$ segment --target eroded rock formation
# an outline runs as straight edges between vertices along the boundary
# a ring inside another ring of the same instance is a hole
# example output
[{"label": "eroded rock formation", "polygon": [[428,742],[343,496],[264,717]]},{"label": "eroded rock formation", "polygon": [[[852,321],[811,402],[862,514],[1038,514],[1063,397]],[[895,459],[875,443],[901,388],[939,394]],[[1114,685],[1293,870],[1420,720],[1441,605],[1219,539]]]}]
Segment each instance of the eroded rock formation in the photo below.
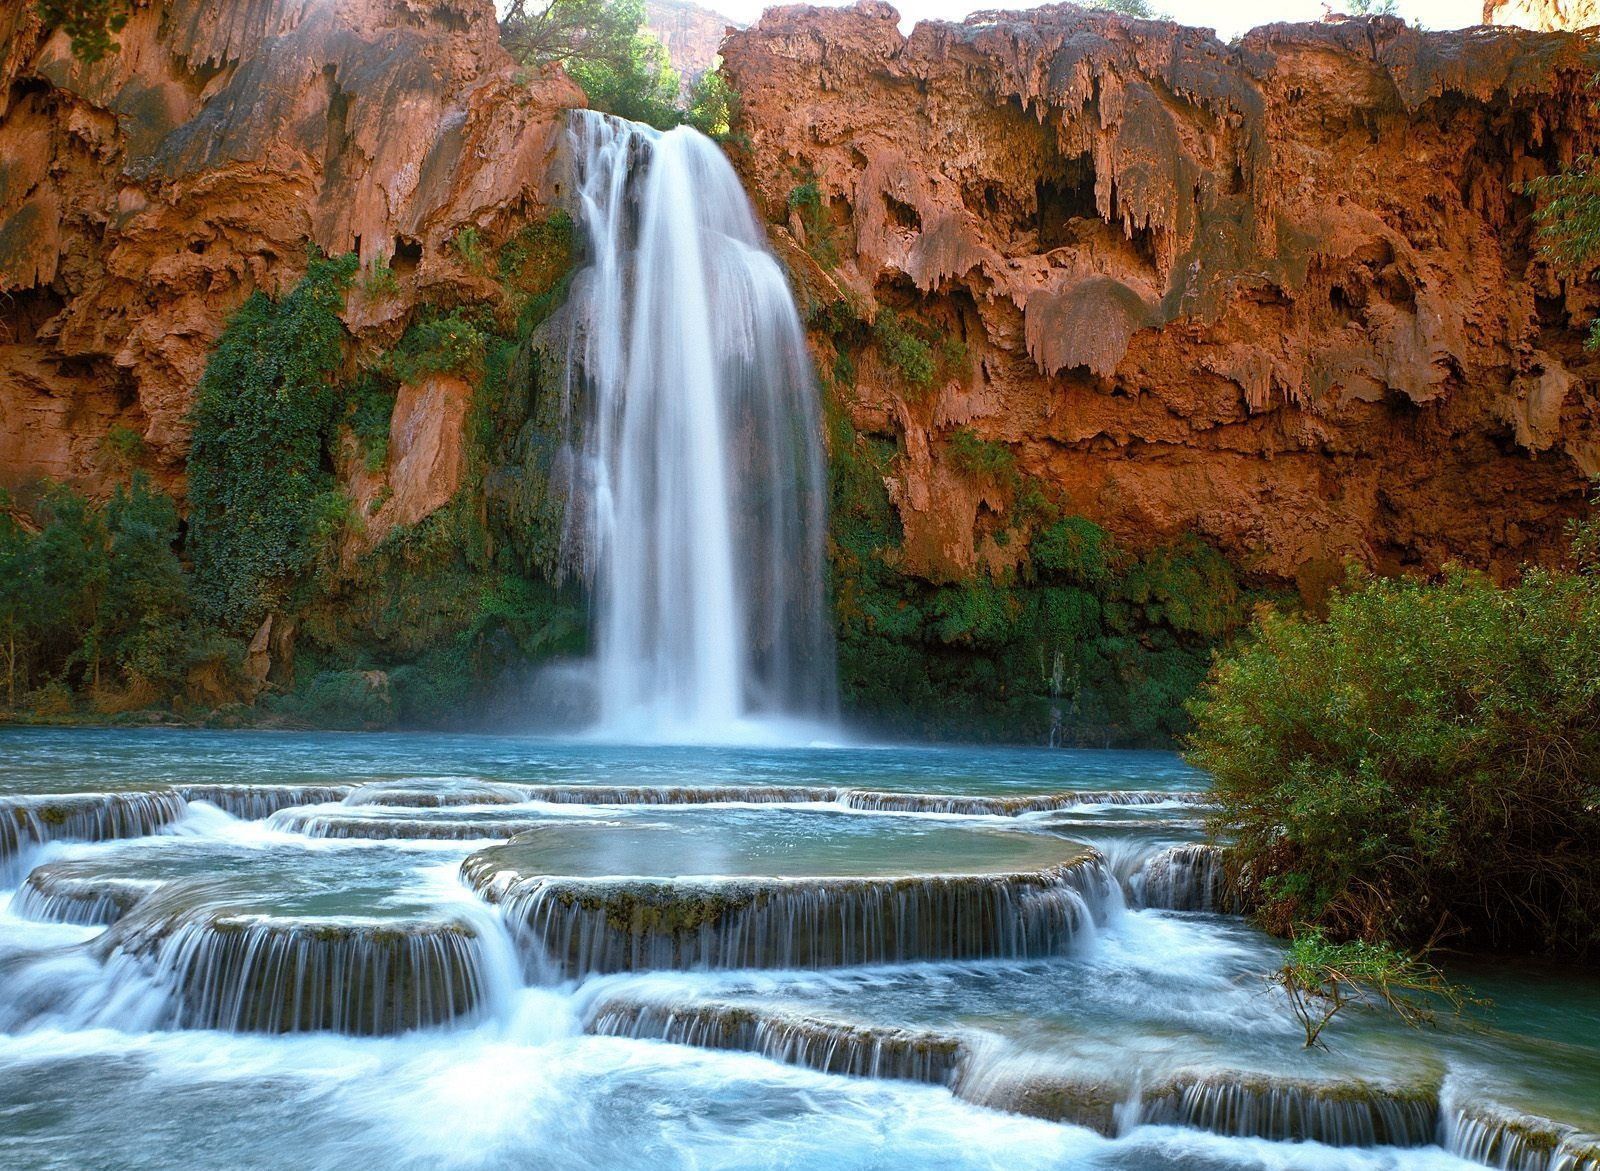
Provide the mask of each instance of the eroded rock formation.
[{"label": "eroded rock formation", "polygon": [[[1578,36],[1493,30],[1420,34],[1392,17],[1264,27],[1227,46],[1203,31],[1062,6],[920,26],[906,38],[886,3],[846,9],[782,8],[724,42],[724,67],[744,98],[745,170],[814,309],[842,302],[862,322],[887,307],[962,340],[966,352],[927,390],[908,386],[870,339],[833,389],[860,430],[896,438],[890,489],[905,526],[904,568],[940,580],[1015,562],[1025,544],[994,533],[1014,490],[951,457],[957,428],[1003,446],[1050,495],[1137,545],[1194,528],[1245,568],[1317,592],[1348,556],[1385,569],[1433,569],[1452,557],[1503,572],[1554,555],[1600,464],[1600,362],[1582,350],[1583,327],[1600,307],[1600,286],[1564,278],[1536,256],[1526,180],[1555,171],[1600,141],[1587,85],[1598,60]],[[838,313],[813,313],[819,366],[827,371],[838,341]],[[809,179],[824,203],[810,240],[792,194]]]},{"label": "eroded rock formation", "polygon": [[[445,242],[469,226],[494,239],[554,203],[552,156],[565,107],[584,104],[581,92],[559,73],[544,79],[520,77],[499,44],[491,0],[232,0],[221,5],[188,0],[138,4],[114,54],[92,67],[73,60],[64,34],[46,35],[27,0],[0,0],[0,488],[48,476],[102,492],[112,474],[104,442],[114,427],[139,436],[135,458],[165,489],[181,491],[192,395],[224,320],[254,289],[285,289],[304,271],[308,246],[392,264],[394,281],[359,281],[347,319],[358,338],[393,342],[415,303],[470,300],[474,276]],[[460,457],[460,393],[434,385],[416,388],[395,444],[402,469],[389,509],[407,521],[454,492]]]},{"label": "eroded rock formation", "polygon": [[1600,25],[1600,4],[1593,0],[1485,0],[1483,7],[1483,22],[1487,24],[1506,25],[1542,31],[1575,31]]}]

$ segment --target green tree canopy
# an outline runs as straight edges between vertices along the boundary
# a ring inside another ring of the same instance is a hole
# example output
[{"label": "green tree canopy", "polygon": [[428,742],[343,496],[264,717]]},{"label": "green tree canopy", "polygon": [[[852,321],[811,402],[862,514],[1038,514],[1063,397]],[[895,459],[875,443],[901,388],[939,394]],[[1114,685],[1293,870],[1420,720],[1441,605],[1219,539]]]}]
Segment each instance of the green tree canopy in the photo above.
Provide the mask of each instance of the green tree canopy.
[{"label": "green tree canopy", "polygon": [[643,29],[645,10],[642,0],[514,0],[501,19],[501,42],[519,63],[534,68],[560,63],[584,90],[592,108],[665,129],[680,124],[685,117],[677,105],[679,81],[660,42]]}]

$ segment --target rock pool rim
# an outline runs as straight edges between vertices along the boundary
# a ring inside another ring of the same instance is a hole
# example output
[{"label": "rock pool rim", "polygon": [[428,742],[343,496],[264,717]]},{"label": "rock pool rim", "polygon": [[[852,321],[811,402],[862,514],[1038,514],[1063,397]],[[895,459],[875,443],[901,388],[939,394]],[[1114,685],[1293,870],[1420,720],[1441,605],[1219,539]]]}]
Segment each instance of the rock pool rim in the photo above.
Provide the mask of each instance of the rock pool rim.
[{"label": "rock pool rim", "polygon": [[[858,865],[800,866],[787,870],[762,860],[745,863],[741,868],[623,871],[583,871],[543,860],[551,854],[571,856],[583,838],[597,839],[594,849],[603,849],[654,835],[683,837],[686,851],[691,840],[684,827],[662,822],[626,823],[583,822],[536,826],[471,854],[462,862],[461,876],[475,891],[547,880],[568,885],[718,887],[766,883],[779,888],[808,885],[849,886],[933,881],[1042,882],[1081,865],[1104,865],[1104,857],[1093,847],[1065,837],[997,827],[919,823],[913,828],[916,838],[947,838],[965,845],[978,842],[997,846],[993,864],[953,866],[943,869],[916,866],[896,858],[876,869],[868,858]],[[936,860],[940,852],[939,842],[923,842],[920,852]],[[818,811],[820,817],[849,816]]]}]

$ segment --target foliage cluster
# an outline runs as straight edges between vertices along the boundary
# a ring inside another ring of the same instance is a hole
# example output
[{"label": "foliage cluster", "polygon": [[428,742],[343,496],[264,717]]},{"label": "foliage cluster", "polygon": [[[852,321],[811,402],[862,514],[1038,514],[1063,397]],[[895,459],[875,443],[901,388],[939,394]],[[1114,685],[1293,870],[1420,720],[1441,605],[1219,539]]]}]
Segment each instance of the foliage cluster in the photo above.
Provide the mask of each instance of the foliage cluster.
[{"label": "foliage cluster", "polygon": [[34,690],[61,697],[86,690],[102,711],[141,705],[184,688],[191,671],[208,667],[213,674],[230,675],[236,665],[222,638],[192,612],[190,580],[176,552],[179,535],[177,508],[171,499],[152,490],[142,473],[98,507],[64,486],[47,485],[29,511],[39,524],[24,528],[6,500],[0,498],[0,668],[4,669],[5,706],[63,707],[56,700],[42,705]]},{"label": "foliage cluster", "polygon": [[1466,991],[1448,980],[1439,969],[1421,959],[1385,943],[1360,940],[1333,942],[1319,929],[1312,928],[1295,935],[1282,966],[1270,978],[1285,991],[1293,1013],[1304,1029],[1307,1049],[1322,1043],[1321,1035],[1336,1016],[1351,1006],[1384,1007],[1412,1027],[1434,1023],[1440,1005],[1459,1013],[1472,999]]},{"label": "foliage cluster", "polygon": [[[1568,170],[1534,180],[1527,184],[1527,190],[1544,201],[1537,212],[1541,251],[1554,265],[1580,279],[1590,278],[1600,266],[1600,158],[1587,154],[1577,158]],[[1600,317],[1591,324],[1586,345],[1592,349],[1600,349]]]},{"label": "foliage cluster", "polygon": [[339,314],[358,264],[353,255],[313,259],[305,277],[279,301],[257,291],[232,317],[214,349],[196,392],[189,468],[190,532],[197,604],[202,614],[234,632],[245,632],[282,601],[289,584],[310,567],[318,552],[312,538],[334,486],[323,456],[339,406],[333,376],[342,359],[345,333]]},{"label": "foliage cluster", "polygon": [[513,0],[503,11],[500,26],[501,43],[525,69],[540,70],[559,63],[584,91],[591,108],[664,130],[687,124],[718,141],[729,141],[739,113],[739,97],[720,70],[712,69],[695,79],[686,92],[660,41],[645,28],[646,10],[643,0]]},{"label": "foliage cluster", "polygon": [[[542,416],[531,405],[537,363],[525,356],[527,336],[560,304],[574,256],[571,219],[561,214],[524,228],[492,252],[477,235],[457,234],[458,251],[496,281],[497,297],[474,306],[421,307],[399,343],[351,372],[340,314],[354,281],[381,279],[386,265],[359,275],[355,256],[312,258],[304,278],[282,297],[254,296],[228,321],[197,391],[189,468],[191,520],[185,533],[173,502],[153,492],[137,469],[144,455],[138,433],[114,428],[102,445],[102,461],[133,479],[98,508],[64,488],[46,486],[26,509],[0,500],[0,698],[9,706],[69,715],[84,692],[101,712],[174,703],[193,708],[231,704],[250,693],[241,672],[246,642],[269,612],[296,623],[297,689],[257,708],[293,721],[354,726],[459,720],[488,680],[511,665],[581,648],[586,628],[580,603],[548,581],[549,559],[504,505],[491,508],[489,479],[541,441]],[[369,473],[385,471],[395,393],[404,381],[448,370],[475,383],[468,428],[467,480],[456,499],[418,525],[392,530],[377,547],[351,560],[344,534],[364,524],[332,473],[352,440]]]},{"label": "foliage cluster", "polygon": [[[830,558],[836,611],[843,699],[854,714],[899,733],[1022,741],[1137,744],[1168,743],[1186,727],[1182,703],[1204,676],[1214,647],[1245,625],[1249,597],[1220,553],[1196,538],[1181,539],[1141,555],[1119,547],[1109,534],[1084,518],[1044,511],[1035,521],[1022,571],[1004,582],[985,576],[963,583],[932,583],[905,573],[897,565],[903,535],[885,484],[899,453],[893,441],[857,434],[835,406],[830,416]],[[973,436],[962,442],[975,466],[1009,476],[1016,470],[997,450]]]},{"label": "foliage cluster", "polygon": [[126,25],[132,11],[131,0],[36,0],[38,13],[45,26],[60,28],[69,35],[73,55],[86,63],[96,63],[118,48],[114,38]]},{"label": "foliage cluster", "polygon": [[840,262],[839,244],[836,231],[820,186],[814,173],[807,171],[796,175],[800,180],[787,195],[787,209],[799,220],[804,246],[813,259],[824,269],[832,268]]},{"label": "foliage cluster", "polygon": [[1334,937],[1417,946],[1441,937],[1471,948],[1583,954],[1600,940],[1600,598],[1592,523],[1578,533],[1579,568],[1572,572],[1529,571],[1517,585],[1502,589],[1480,574],[1454,569],[1438,582],[1351,579],[1320,622],[1264,610],[1237,651],[1219,663],[1190,707],[1195,723],[1189,758],[1214,777],[1214,831],[1230,840],[1242,887],[1268,927],[1286,934],[1302,923],[1323,927]]}]

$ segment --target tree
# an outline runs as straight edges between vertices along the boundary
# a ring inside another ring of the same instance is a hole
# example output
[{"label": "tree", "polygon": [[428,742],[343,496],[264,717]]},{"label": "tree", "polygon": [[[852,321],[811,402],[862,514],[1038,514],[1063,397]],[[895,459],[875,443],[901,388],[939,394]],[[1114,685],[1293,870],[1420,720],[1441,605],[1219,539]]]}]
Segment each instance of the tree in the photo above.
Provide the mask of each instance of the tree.
[{"label": "tree", "polygon": [[176,683],[182,671],[183,626],[189,611],[188,587],[181,563],[173,550],[178,536],[178,508],[169,497],[151,490],[142,472],[125,488],[119,487],[104,508],[112,573],[102,604],[101,622],[108,654],[131,682],[141,680],[154,686]]},{"label": "tree", "polygon": [[333,482],[324,465],[324,449],[338,410],[333,377],[342,356],[345,332],[339,315],[358,263],[354,254],[311,262],[305,277],[280,301],[256,291],[233,316],[213,350],[196,392],[189,462],[190,533],[198,607],[203,615],[240,634],[254,628],[284,597],[289,586],[312,565],[317,549],[312,539]]},{"label": "tree", "polygon": [[37,0],[37,10],[46,27],[64,29],[71,39],[73,54],[85,63],[95,63],[117,49],[113,37],[125,27],[131,13],[129,0]]},{"label": "tree", "polygon": [[501,42],[516,60],[529,68],[561,64],[584,90],[593,108],[664,129],[683,122],[683,114],[676,105],[680,79],[668,63],[663,45],[642,29],[645,15],[643,0],[549,0],[545,3],[514,0],[501,22]]},{"label": "tree", "polygon": [[646,16],[643,0],[532,0],[513,0],[500,21],[501,43],[514,58],[524,65],[564,64],[576,60],[623,69],[632,57],[633,45]]},{"label": "tree", "polygon": [[41,585],[33,552],[33,538],[17,521],[9,510],[9,498],[0,491],[0,655],[4,656],[8,706],[15,708],[19,676],[25,684],[25,660],[33,632],[34,621],[41,608]]}]

